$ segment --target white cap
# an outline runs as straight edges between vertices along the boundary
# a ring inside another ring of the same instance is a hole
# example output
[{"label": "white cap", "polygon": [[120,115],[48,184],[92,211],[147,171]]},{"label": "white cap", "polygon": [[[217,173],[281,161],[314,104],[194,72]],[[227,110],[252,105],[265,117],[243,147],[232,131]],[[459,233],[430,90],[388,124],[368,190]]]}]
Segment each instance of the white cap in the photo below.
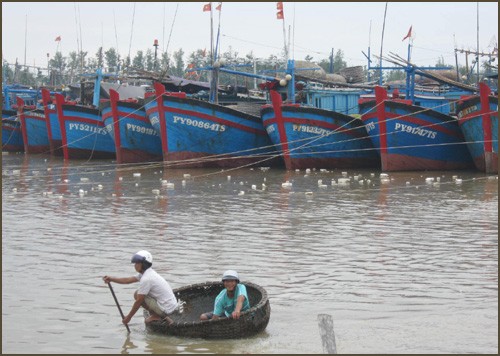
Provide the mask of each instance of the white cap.
[{"label": "white cap", "polygon": [[237,272],[233,270],[228,270],[224,272],[222,279],[222,281],[227,280],[237,280],[239,283],[239,277]]},{"label": "white cap", "polygon": [[131,263],[135,263],[145,261],[151,264],[152,264],[153,260],[151,253],[145,250],[142,250],[133,255],[133,256],[131,260]]}]

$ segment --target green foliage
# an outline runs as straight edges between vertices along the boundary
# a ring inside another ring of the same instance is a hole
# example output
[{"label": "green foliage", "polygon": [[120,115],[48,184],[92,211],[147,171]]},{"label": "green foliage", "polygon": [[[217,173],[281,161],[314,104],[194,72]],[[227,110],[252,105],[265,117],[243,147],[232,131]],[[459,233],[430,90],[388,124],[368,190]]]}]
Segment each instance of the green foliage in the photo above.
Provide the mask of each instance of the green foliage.
[{"label": "green foliage", "polygon": [[143,70],[145,69],[144,64],[145,63],[143,51],[139,50],[134,58],[132,62],[132,67],[135,69]]},{"label": "green foliage", "polygon": [[117,67],[118,67],[120,58],[117,52],[114,48],[110,48],[110,49],[104,52],[105,59],[106,65],[110,70],[111,71],[116,71]]}]

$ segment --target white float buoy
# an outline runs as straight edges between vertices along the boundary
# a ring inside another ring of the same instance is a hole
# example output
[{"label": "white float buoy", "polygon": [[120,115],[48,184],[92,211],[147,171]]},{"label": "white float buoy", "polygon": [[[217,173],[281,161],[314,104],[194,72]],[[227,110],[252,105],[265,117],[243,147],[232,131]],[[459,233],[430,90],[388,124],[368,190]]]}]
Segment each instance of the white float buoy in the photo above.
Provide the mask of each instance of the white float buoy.
[{"label": "white float buoy", "polygon": [[133,173],[133,177],[141,177],[141,173]]},{"label": "white float buoy", "polygon": [[282,183],[282,187],[285,188],[290,188],[292,187],[292,183],[291,183],[288,181],[284,182],[286,183]]}]

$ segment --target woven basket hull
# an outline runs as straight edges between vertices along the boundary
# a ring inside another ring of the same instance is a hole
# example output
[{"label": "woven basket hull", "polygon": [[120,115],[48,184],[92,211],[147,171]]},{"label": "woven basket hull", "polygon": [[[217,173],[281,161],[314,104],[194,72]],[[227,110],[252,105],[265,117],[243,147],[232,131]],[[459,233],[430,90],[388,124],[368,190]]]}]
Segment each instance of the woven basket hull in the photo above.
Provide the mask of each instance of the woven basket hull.
[{"label": "woven basket hull", "polygon": [[175,336],[210,339],[230,339],[247,337],[258,333],[264,330],[269,322],[271,309],[266,290],[261,287],[252,283],[241,282],[246,286],[251,308],[241,314],[240,319],[225,318],[203,321],[199,320],[199,316],[203,313],[213,311],[214,301],[218,293],[224,288],[222,282],[208,282],[206,283],[196,284],[175,289],[174,292],[182,306],[182,312],[178,315],[171,316],[175,323],[169,325],[162,321],[156,321],[146,324],[148,328],[153,331]]}]

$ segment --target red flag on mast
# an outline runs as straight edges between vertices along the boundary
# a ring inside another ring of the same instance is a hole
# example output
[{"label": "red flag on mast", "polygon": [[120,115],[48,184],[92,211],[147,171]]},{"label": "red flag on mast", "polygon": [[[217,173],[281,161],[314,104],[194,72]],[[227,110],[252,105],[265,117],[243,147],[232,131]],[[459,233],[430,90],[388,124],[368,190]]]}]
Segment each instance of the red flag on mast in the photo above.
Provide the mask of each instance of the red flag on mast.
[{"label": "red flag on mast", "polygon": [[281,11],[278,11],[276,15],[277,15],[277,19],[279,20],[280,19],[284,19],[284,14],[283,10],[279,10]]},{"label": "red flag on mast", "polygon": [[211,2],[208,3],[203,6],[203,12],[210,11],[211,11]]},{"label": "red flag on mast", "polygon": [[412,27],[411,25],[407,34],[403,39],[402,41],[404,41],[406,39],[411,37],[412,33]]},{"label": "red flag on mast", "polygon": [[55,39],[55,41],[59,42],[60,40],[61,42],[61,36],[57,36]]},{"label": "red flag on mast", "polygon": [[283,2],[277,2],[277,10],[283,10]]},{"label": "red flag on mast", "polygon": [[218,7],[217,5],[216,10],[221,11],[222,2],[219,2]]}]

